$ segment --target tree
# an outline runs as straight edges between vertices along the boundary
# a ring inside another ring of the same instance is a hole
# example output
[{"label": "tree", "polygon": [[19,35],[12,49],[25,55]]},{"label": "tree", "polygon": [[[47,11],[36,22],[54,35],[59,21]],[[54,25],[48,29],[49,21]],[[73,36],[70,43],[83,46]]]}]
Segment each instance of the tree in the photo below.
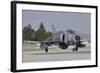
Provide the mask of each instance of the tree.
[{"label": "tree", "polygon": [[34,41],[35,41],[35,31],[32,30],[29,40]]},{"label": "tree", "polygon": [[36,31],[36,38],[38,41],[42,41],[45,40],[46,34],[45,36],[46,31],[44,26],[42,22],[41,21],[39,29]]},{"label": "tree", "polygon": [[46,32],[46,34],[44,35],[46,35],[45,39],[49,38],[52,34],[52,32]]},{"label": "tree", "polygon": [[32,30],[32,27],[29,23],[27,27],[26,25],[23,29],[23,40],[33,40],[35,37],[35,32],[33,28]]},{"label": "tree", "polygon": [[37,31],[34,31],[34,29],[32,29],[32,27],[29,23],[27,27],[26,25],[23,29],[23,42],[24,40],[37,41],[43,41],[50,37],[52,34],[51,32],[46,32],[46,30],[42,22],[41,21],[40,26]]}]

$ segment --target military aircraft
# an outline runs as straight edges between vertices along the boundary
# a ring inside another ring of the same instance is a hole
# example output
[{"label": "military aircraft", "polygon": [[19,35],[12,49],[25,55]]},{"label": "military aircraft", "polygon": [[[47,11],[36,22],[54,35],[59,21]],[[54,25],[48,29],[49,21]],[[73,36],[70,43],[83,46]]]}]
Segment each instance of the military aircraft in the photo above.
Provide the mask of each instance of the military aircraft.
[{"label": "military aircraft", "polygon": [[54,26],[52,25],[53,34],[47,39],[44,41],[39,42],[41,43],[40,46],[40,48],[44,48],[46,53],[47,51],[48,53],[48,46],[51,46],[52,44],[56,45],[60,48],[62,49],[66,49],[69,47],[67,46],[73,45],[77,46],[71,50],[74,51],[78,51],[79,46],[80,47],[84,47],[87,45],[81,43],[84,42],[81,38],[81,36],[77,33],[71,29],[69,29],[65,31],[61,31],[57,32]]}]

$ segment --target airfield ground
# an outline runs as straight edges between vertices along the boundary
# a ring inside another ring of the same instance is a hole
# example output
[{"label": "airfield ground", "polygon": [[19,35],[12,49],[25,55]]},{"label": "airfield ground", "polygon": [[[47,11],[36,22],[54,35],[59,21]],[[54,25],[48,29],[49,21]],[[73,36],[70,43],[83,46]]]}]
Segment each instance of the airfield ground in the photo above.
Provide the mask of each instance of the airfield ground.
[{"label": "airfield ground", "polygon": [[49,47],[48,52],[49,53],[45,53],[45,50],[40,48],[39,45],[40,44],[28,43],[23,43],[23,55],[22,59],[23,63],[34,62],[38,62],[53,61],[63,61],[67,60],[65,61],[70,60],[86,60],[91,59],[90,44],[87,44],[87,46],[83,48],[79,48],[77,52],[73,52],[72,50],[73,46],[69,46],[67,49],[63,49],[57,48],[59,47],[54,45]]}]

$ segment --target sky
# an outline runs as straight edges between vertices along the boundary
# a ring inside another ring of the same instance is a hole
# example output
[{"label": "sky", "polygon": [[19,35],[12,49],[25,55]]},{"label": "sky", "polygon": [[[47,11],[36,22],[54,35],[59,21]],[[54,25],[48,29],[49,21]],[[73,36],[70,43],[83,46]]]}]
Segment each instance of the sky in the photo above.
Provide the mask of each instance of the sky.
[{"label": "sky", "polygon": [[49,11],[30,10],[23,10],[22,13],[22,24],[23,28],[29,24],[31,24],[33,29],[36,30],[39,28],[41,22],[43,22],[44,25],[47,31],[52,31],[52,25],[54,25],[57,31],[64,30],[62,31],[66,30],[71,29],[79,32],[85,34],[90,35],[91,27],[90,29],[91,25],[91,15],[90,13],[86,13],[72,12],[63,12]]}]

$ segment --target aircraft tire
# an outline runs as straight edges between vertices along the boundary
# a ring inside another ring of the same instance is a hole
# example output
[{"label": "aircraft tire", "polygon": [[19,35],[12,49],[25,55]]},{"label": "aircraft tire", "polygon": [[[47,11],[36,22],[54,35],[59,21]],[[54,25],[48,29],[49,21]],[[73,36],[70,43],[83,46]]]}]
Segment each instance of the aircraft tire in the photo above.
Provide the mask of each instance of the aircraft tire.
[{"label": "aircraft tire", "polygon": [[48,48],[45,48],[45,52],[47,53],[48,52]]}]

